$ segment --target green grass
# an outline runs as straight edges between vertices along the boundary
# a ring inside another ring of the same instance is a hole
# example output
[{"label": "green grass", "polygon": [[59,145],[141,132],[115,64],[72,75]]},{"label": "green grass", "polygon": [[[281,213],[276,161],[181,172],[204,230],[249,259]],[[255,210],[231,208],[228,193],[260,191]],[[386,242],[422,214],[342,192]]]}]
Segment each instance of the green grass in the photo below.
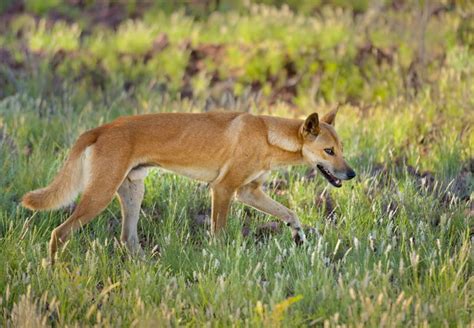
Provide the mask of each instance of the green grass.
[{"label": "green grass", "polygon": [[[18,69],[8,63],[0,64],[0,282],[0,326],[304,326],[468,326],[474,323],[472,230],[474,122],[474,57],[470,45],[455,36],[463,16],[462,5],[431,20],[425,38],[428,62],[418,68],[422,78],[420,88],[404,87],[417,42],[409,33],[416,10],[387,10],[384,20],[370,18],[365,0],[354,5],[324,6],[313,16],[265,6],[219,12],[199,19],[180,13],[168,14],[150,9],[139,21],[124,21],[116,30],[90,24],[85,19],[47,24],[48,15],[35,22],[30,12],[17,15],[0,36],[0,45],[23,65]],[[274,219],[234,202],[225,234],[211,239],[206,226],[196,225],[194,218],[211,208],[207,185],[155,170],[146,180],[146,193],[139,224],[139,236],[146,252],[143,258],[132,258],[117,241],[120,231],[120,211],[117,201],[74,236],[61,251],[55,267],[47,266],[47,245],[52,229],[67,218],[66,210],[33,213],[20,207],[19,198],[27,191],[46,185],[55,175],[79,133],[122,115],[169,111],[200,112],[213,100],[224,100],[225,93],[210,82],[214,71],[232,80],[232,100],[223,103],[227,109],[302,118],[312,111],[324,112],[342,102],[335,127],[343,140],[345,154],[359,176],[335,190],[318,176],[311,181],[304,166],[275,171],[269,180],[284,179],[288,184],[281,190],[267,189],[273,198],[295,210],[304,224],[314,229],[303,247],[294,246],[288,228],[265,239],[258,236],[259,226]],[[226,49],[217,59],[205,58],[198,73],[190,77],[194,97],[181,100],[180,94],[192,48],[220,44]],[[386,51],[395,46],[392,63],[377,64],[374,56],[357,65],[357,51],[368,39],[360,30],[364,21],[374,45]],[[300,77],[290,102],[275,93],[285,84],[288,72],[284,63],[291,61]],[[170,45],[145,63],[143,59],[158,34],[166,34]],[[27,1],[27,9],[36,14],[47,12],[58,3]],[[326,215],[329,204],[318,200],[324,189],[336,209],[333,218]],[[248,94],[255,80],[261,82],[261,95]],[[295,2],[292,7],[311,8],[311,2]],[[250,235],[244,236],[241,229],[249,223]],[[348,8],[366,13],[354,17]],[[60,61],[61,51],[68,55]]]}]

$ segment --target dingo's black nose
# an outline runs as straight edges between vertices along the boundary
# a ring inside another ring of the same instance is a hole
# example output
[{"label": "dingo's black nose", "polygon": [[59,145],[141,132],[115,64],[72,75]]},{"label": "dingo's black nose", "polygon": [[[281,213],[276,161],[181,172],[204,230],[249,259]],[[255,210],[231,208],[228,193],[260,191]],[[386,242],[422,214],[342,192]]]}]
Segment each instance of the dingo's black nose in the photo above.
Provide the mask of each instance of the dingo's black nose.
[{"label": "dingo's black nose", "polygon": [[347,172],[347,179],[349,180],[355,177],[356,175],[355,171],[351,169]]}]

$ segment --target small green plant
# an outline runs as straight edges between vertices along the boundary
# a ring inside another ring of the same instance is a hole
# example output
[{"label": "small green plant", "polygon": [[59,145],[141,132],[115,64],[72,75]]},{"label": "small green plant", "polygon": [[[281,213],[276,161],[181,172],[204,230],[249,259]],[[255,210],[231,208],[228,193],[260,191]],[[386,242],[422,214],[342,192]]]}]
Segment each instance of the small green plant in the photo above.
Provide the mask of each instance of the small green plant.
[{"label": "small green plant", "polygon": [[61,0],[25,0],[25,6],[27,10],[33,13],[40,15],[47,13],[48,11],[57,7],[61,4]]}]

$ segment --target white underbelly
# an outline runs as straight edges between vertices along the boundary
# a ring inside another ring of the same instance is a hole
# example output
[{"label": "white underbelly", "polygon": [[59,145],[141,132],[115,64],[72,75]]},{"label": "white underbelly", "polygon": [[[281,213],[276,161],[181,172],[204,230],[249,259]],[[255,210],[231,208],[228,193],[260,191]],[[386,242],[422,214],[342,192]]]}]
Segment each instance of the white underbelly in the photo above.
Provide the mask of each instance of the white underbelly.
[{"label": "white underbelly", "polygon": [[181,175],[185,176],[189,178],[205,182],[211,182],[215,180],[218,176],[219,172],[217,169],[202,168],[196,167],[181,167],[177,166],[169,167],[162,167],[161,168],[168,171]]}]

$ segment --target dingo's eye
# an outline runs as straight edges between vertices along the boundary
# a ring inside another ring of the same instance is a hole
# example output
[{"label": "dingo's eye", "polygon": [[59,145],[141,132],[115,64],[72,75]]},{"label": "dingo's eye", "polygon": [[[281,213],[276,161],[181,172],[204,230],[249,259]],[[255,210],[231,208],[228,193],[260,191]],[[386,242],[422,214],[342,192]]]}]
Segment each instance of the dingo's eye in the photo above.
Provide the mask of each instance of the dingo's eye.
[{"label": "dingo's eye", "polygon": [[327,148],[323,150],[329,155],[332,156],[336,155],[335,154],[333,148]]}]

